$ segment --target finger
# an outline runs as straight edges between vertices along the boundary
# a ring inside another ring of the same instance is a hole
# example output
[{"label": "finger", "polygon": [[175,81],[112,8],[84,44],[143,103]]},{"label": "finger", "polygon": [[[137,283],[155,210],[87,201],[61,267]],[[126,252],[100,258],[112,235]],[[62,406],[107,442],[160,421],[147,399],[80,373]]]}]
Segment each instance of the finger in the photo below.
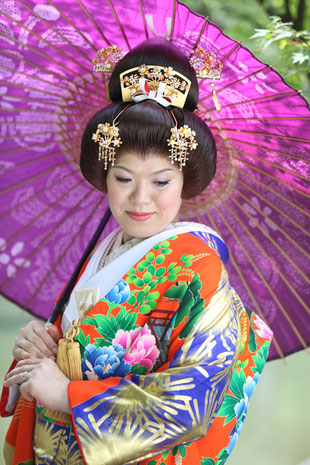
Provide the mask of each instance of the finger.
[{"label": "finger", "polygon": [[34,322],[38,324],[34,324],[33,330],[34,334],[38,336],[44,343],[47,349],[52,353],[57,353],[57,342],[59,338],[59,334],[57,329],[55,326],[51,326],[48,330],[40,323],[38,322]]},{"label": "finger", "polygon": [[57,352],[57,345],[53,339],[48,333],[44,326],[39,322],[35,321],[20,330],[20,334],[16,341],[16,345],[21,348],[35,357],[49,357]]},{"label": "finger", "polygon": [[51,326],[47,329],[48,332],[55,342],[56,343],[57,343],[60,337],[59,332],[56,326],[53,325]]}]

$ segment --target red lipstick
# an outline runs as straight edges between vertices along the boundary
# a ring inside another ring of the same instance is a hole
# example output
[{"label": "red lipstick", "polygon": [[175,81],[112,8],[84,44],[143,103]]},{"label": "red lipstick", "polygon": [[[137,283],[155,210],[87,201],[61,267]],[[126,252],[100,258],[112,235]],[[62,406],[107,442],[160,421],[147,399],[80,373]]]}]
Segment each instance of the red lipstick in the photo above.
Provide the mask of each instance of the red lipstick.
[{"label": "red lipstick", "polygon": [[144,221],[152,217],[154,213],[146,213],[140,212],[126,211],[127,215],[132,219],[136,221]]}]

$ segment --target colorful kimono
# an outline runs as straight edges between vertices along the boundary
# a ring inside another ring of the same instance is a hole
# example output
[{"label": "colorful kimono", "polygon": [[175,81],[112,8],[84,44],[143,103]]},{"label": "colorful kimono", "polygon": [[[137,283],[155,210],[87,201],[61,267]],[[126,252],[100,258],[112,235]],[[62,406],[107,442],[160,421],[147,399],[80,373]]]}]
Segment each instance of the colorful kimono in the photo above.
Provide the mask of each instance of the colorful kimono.
[{"label": "colorful kimono", "polygon": [[[247,412],[249,399],[255,387],[266,360],[272,333],[259,317],[244,307],[231,285],[223,262],[228,256],[226,246],[215,232],[201,225],[189,224],[177,224],[174,229],[169,229],[152,238],[145,240],[114,260],[102,270],[97,272],[98,263],[111,237],[99,247],[84,269],[63,317],[58,323],[64,331],[70,320],[93,299],[88,312],[81,324],[77,340],[80,344],[83,381],[71,381],[68,392],[72,418],[68,423],[49,418],[45,406],[33,405],[20,397],[7,436],[9,464],[58,464],[117,465],[136,462],[142,465],[201,465],[224,464],[235,445]],[[2,414],[5,410],[8,394],[5,388],[2,399]]]}]

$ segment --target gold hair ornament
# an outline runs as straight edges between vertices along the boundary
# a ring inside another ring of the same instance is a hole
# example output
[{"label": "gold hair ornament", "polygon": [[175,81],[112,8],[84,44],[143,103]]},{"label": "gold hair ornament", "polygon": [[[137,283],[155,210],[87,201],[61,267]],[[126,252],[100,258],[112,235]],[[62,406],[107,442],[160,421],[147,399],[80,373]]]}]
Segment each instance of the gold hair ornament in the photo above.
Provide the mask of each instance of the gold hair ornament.
[{"label": "gold hair ornament", "polygon": [[[199,47],[196,49],[191,51],[191,56],[189,60],[191,65],[195,71],[198,78],[213,80],[219,80],[221,77],[221,72],[224,65],[220,62],[217,63],[217,59],[216,54],[212,52],[208,52],[201,47]],[[214,87],[214,83],[211,81],[210,85],[212,89],[212,95],[214,103],[217,111],[221,109]]]},{"label": "gold hair ornament", "polygon": [[188,159],[188,152],[196,149],[198,145],[197,141],[195,139],[196,134],[188,125],[184,125],[178,129],[177,126],[177,121],[172,111],[171,114],[176,124],[175,127],[171,128],[171,136],[168,140],[168,146],[170,146],[169,150],[171,154],[169,157],[172,163],[170,164],[179,163],[179,168],[181,172],[183,166],[185,166]]},{"label": "gold hair ornament", "polygon": [[99,151],[98,160],[104,160],[104,169],[107,170],[108,162],[111,162],[112,166],[114,165],[115,161],[115,148],[120,146],[122,143],[121,139],[119,136],[119,130],[116,125],[114,120],[112,124],[107,123],[101,124],[103,123],[98,124],[96,133],[93,133],[92,140],[99,143]]},{"label": "gold hair ornament", "polygon": [[141,65],[141,66],[129,69],[120,74],[120,82],[123,102],[131,102],[129,101],[139,102],[147,99],[151,99],[156,101],[163,106],[166,107],[171,105],[179,108],[183,108],[192,82],[186,77],[176,71],[171,67],[166,67],[154,65]]},{"label": "gold hair ornament", "polygon": [[105,73],[112,73],[115,66],[122,57],[121,48],[119,48],[115,45],[111,45],[113,46],[106,47],[99,50],[96,54],[92,62],[95,71]]}]

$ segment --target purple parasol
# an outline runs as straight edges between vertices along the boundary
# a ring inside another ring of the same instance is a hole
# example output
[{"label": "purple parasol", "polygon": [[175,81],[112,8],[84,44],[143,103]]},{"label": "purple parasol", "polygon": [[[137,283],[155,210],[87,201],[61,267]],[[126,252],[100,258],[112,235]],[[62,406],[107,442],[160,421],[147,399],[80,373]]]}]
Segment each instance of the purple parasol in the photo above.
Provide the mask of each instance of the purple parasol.
[{"label": "purple parasol", "polygon": [[[309,182],[310,114],[307,103],[296,90],[289,87],[275,71],[255,58],[250,51],[225,35],[214,24],[190,11],[185,5],[172,0],[119,0],[95,2],[90,0],[32,1],[13,0],[1,5],[0,36],[1,43],[0,70],[1,75],[0,160],[0,289],[4,295],[32,313],[46,319],[50,315],[56,297],[70,276],[107,208],[107,200],[84,181],[78,167],[80,138],[86,121],[98,109],[106,104],[106,75],[93,72],[91,62],[98,49],[114,44],[121,48],[123,54],[147,38],[158,36],[171,40],[189,56],[200,47],[216,55],[215,68],[221,68],[221,78],[213,81],[201,79],[199,113],[206,119],[216,138],[218,149],[217,175],[211,185],[198,199],[184,202],[180,219],[204,222],[220,232],[229,248],[231,256],[228,267],[232,283],[246,305],[264,317],[276,334],[269,358],[276,358],[307,347],[310,341],[309,279],[309,234],[307,224],[309,216]],[[112,219],[105,230],[110,231],[115,224]]]}]

